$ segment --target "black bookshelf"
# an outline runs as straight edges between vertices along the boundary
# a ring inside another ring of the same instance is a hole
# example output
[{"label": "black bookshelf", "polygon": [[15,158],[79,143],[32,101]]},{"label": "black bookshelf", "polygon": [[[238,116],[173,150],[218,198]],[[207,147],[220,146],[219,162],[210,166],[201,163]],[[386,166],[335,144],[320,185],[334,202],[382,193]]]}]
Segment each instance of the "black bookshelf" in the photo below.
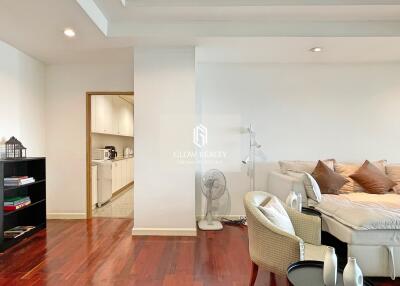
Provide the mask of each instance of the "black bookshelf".
[{"label": "black bookshelf", "polygon": [[[15,160],[0,160],[0,251],[3,251],[40,230],[46,228],[46,173],[45,175],[46,165],[45,158],[26,158]],[[29,196],[31,200],[31,204],[16,210],[6,212],[3,208],[5,197]],[[35,178],[35,182],[21,186],[13,187],[4,186],[4,178],[12,176],[27,176]],[[35,228],[16,238],[4,238],[4,231],[8,230],[17,226],[35,226]]]}]

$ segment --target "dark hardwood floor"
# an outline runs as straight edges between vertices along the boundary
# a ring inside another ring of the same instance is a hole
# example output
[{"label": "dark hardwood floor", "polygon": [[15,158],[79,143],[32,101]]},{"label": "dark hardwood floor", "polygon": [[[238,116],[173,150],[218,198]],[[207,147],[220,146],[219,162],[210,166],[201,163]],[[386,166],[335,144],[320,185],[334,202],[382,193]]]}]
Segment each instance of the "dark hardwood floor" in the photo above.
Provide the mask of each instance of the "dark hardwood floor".
[{"label": "dark hardwood floor", "polygon": [[[247,246],[247,231],[245,227],[225,226],[224,230],[219,232],[200,232],[197,238],[167,237],[131,237],[132,224],[131,220],[123,219],[105,219],[97,218],[89,221],[81,220],[66,221],[60,220],[48,220],[48,229],[40,232],[0,255],[0,285],[127,285],[154,286],[158,285],[191,286],[208,286],[247,285],[250,273],[250,263]],[[400,285],[400,280],[381,279],[376,282],[376,286],[389,286]],[[256,285],[269,285],[269,273],[260,271]],[[277,278],[276,285],[287,285],[287,281],[283,278]]]}]

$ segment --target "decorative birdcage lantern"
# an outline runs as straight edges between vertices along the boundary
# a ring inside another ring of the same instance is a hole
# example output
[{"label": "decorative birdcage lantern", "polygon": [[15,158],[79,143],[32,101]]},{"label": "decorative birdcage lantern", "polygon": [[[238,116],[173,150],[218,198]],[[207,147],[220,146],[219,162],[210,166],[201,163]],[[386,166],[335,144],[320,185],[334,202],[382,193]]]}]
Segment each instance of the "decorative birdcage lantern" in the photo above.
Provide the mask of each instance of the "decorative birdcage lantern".
[{"label": "decorative birdcage lantern", "polygon": [[5,153],[6,159],[17,159],[26,158],[26,149],[19,140],[17,140],[13,135],[5,144]]}]

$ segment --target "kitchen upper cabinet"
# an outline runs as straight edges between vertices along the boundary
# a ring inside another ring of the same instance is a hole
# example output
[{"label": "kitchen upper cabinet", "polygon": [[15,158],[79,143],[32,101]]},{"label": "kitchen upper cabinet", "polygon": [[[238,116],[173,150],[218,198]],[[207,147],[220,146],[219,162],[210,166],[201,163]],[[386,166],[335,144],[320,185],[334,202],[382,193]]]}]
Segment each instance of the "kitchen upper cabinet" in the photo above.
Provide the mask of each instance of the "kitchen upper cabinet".
[{"label": "kitchen upper cabinet", "polygon": [[92,132],[99,133],[111,134],[116,135],[133,137],[133,105],[118,96],[98,95],[100,96],[92,96]]},{"label": "kitchen upper cabinet", "polygon": [[96,132],[97,128],[96,130],[96,97],[98,96],[91,96],[91,106],[92,110],[91,115],[91,130],[92,132]]},{"label": "kitchen upper cabinet", "polygon": [[114,120],[113,129],[113,134],[118,135],[123,135],[121,132],[120,122],[121,120],[121,111],[123,107],[123,103],[121,98],[117,96],[114,96],[113,101]]},{"label": "kitchen upper cabinet", "polygon": [[113,96],[109,95],[102,95],[100,96],[91,96],[96,98],[92,103],[93,104],[92,113],[94,112],[94,125],[92,122],[92,128],[94,128],[93,132],[109,134],[114,134],[113,109]]},{"label": "kitchen upper cabinet", "polygon": [[130,123],[129,116],[129,112],[128,107],[129,103],[122,99],[119,99],[123,102],[120,104],[119,117],[119,129],[120,135],[129,136],[130,136],[129,129]]},{"label": "kitchen upper cabinet", "polygon": [[129,104],[128,107],[128,132],[129,136],[134,136],[134,109],[132,104]]}]

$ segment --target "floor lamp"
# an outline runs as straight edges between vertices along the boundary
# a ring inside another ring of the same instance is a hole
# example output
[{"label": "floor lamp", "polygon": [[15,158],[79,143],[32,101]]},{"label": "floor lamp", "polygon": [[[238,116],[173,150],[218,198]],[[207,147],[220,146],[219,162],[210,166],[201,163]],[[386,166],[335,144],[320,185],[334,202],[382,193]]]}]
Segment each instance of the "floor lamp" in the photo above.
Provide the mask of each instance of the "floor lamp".
[{"label": "floor lamp", "polygon": [[247,157],[241,162],[247,166],[247,175],[249,176],[250,180],[250,191],[255,191],[255,161],[256,149],[262,148],[261,147],[261,146],[256,140],[256,134],[254,130],[253,131],[252,126],[251,123],[248,129],[247,127],[247,131],[249,134],[249,152],[247,156]]}]

